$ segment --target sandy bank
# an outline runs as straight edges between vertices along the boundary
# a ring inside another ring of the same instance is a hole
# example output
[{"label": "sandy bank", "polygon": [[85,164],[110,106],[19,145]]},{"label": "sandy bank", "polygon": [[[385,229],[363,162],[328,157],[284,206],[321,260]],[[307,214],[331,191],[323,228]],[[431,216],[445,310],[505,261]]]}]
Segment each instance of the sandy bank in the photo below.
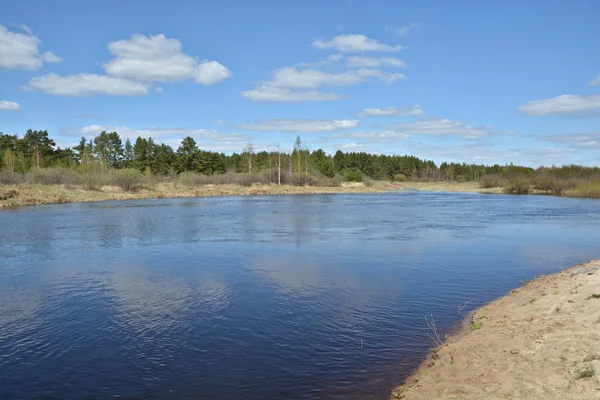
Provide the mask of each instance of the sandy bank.
[{"label": "sandy bank", "polygon": [[571,268],[556,274],[539,278],[476,311],[462,332],[434,351],[431,358],[423,363],[419,369],[404,385],[393,390],[391,398],[416,399],[600,399],[600,259]]},{"label": "sandy bank", "polygon": [[90,191],[76,185],[67,186],[63,185],[39,185],[25,184],[0,186],[0,207],[28,205],[113,200],[192,197],[285,194],[351,193],[373,193],[409,189],[455,192],[497,192],[501,189],[483,189],[475,182],[462,183],[448,182],[412,182],[400,183],[376,182],[369,186],[362,184],[345,184],[340,187],[334,187],[259,185],[248,187],[237,185],[217,185],[195,186],[191,187],[167,182],[147,186],[135,192],[126,192],[115,186],[105,186],[97,191]]}]

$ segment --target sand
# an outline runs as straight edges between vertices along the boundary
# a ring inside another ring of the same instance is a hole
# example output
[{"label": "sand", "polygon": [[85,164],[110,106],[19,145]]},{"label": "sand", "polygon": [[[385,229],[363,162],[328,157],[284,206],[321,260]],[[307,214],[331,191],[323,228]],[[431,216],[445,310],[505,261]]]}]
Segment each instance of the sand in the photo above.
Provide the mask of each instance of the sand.
[{"label": "sand", "polygon": [[600,285],[600,259],[565,270],[556,274],[539,278],[495,301],[476,310],[459,333],[432,352],[431,356],[404,385],[393,390],[391,398],[416,399],[600,399],[600,297]]}]

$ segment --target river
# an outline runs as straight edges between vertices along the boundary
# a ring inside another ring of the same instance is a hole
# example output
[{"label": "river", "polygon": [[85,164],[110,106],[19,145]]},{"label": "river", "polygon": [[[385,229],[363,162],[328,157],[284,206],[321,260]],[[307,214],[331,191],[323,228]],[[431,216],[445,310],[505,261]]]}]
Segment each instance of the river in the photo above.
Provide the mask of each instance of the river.
[{"label": "river", "polygon": [[423,316],[433,316],[441,336],[460,325],[457,308],[468,301],[465,312],[505,294],[525,280],[600,256],[600,201],[554,197],[412,192],[382,194],[262,196],[120,201],[23,207],[0,211],[0,399],[236,399],[387,399],[391,390],[422,360],[433,345]]}]

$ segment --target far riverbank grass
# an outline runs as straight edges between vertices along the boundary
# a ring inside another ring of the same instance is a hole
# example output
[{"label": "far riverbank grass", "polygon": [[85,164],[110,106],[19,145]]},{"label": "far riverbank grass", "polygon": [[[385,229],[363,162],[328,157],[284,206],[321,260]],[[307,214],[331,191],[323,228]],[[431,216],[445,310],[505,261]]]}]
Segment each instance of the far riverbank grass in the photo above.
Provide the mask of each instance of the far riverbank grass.
[{"label": "far riverbank grass", "polygon": [[348,183],[337,186],[298,186],[267,184],[256,184],[249,186],[231,184],[213,185],[198,185],[192,186],[169,182],[164,182],[144,184],[134,191],[125,191],[121,187],[113,185],[107,185],[99,187],[95,190],[88,190],[82,185],[72,185],[58,184],[54,185],[40,184],[27,184],[5,185],[0,186],[0,207],[5,207],[29,205],[116,200],[195,197],[296,194],[358,193],[377,193],[411,189],[430,191],[459,192],[501,193],[501,189],[485,189],[480,187],[477,182],[384,182],[374,181],[366,185],[362,183]]}]

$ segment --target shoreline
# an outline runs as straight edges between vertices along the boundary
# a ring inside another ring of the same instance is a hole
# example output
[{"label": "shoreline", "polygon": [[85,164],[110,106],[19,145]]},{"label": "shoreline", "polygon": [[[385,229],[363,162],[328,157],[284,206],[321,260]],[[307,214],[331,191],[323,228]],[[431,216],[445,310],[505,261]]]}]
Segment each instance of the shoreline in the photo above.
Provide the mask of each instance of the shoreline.
[{"label": "shoreline", "polygon": [[415,371],[399,386],[392,390],[390,399],[541,399],[600,399],[600,260],[593,260],[547,276],[541,276],[478,308],[469,314],[443,345],[435,347]]},{"label": "shoreline", "polygon": [[82,186],[74,185],[46,185],[30,184],[4,185],[0,186],[0,208],[33,205],[118,200],[207,197],[222,196],[245,196],[291,194],[381,193],[408,190],[451,192],[501,193],[500,189],[486,189],[479,187],[477,182],[458,183],[454,182],[405,182],[401,183],[375,182],[371,185],[357,184],[344,184],[338,187],[271,185],[260,185],[246,186],[225,184],[224,185],[185,186],[168,182],[164,182],[146,186],[135,192],[127,192],[115,186],[105,186],[97,191],[85,190]]}]

